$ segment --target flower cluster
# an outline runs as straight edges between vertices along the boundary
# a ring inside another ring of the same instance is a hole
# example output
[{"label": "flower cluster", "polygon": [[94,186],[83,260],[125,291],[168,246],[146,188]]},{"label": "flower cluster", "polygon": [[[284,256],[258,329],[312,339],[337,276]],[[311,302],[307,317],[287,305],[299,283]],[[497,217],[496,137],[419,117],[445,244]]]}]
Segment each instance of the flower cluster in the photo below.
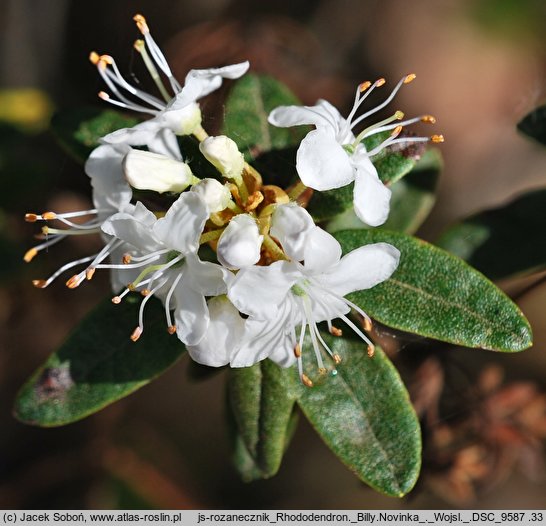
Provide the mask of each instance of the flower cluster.
[{"label": "flower cluster", "polygon": [[[273,110],[268,119],[273,126],[315,125],[302,141],[297,154],[297,170],[301,180],[289,194],[279,186],[263,184],[260,174],[246,161],[233,140],[225,136],[210,137],[203,128],[199,100],[221,86],[224,79],[237,79],[247,72],[248,62],[218,68],[189,71],[182,86],[176,79],[153,37],[143,16],[134,17],[143,38],[134,44],[158,89],[157,97],[126,81],[112,56],[91,53],[90,59],[109,90],[98,95],[112,105],[151,116],[137,125],[105,135],[84,166],[92,183],[94,209],[69,213],[26,214],[27,221],[60,221],[64,228],[43,227],[44,242],[27,251],[25,261],[70,235],[101,234],[105,246],[98,253],[65,264],[45,280],[34,280],[34,285],[43,289],[71,268],[81,268],[65,284],[72,289],[91,279],[98,269],[110,269],[115,304],[119,304],[128,293],[137,292],[142,295],[137,326],[129,337],[136,342],[145,330],[146,303],[154,296],[164,304],[166,329],[180,338],[195,361],[210,366],[246,367],[266,358],[286,367],[297,363],[302,383],[313,386],[307,356],[314,357],[320,375],[341,360],[321,335],[317,325],[325,321],[332,335],[342,335],[332,320],[341,319],[364,343],[372,356],[374,347],[367,334],[372,326],[368,315],[344,296],[354,291],[370,288],[390,277],[399,263],[399,250],[385,243],[362,246],[343,256],[337,239],[315,224],[310,214],[293,199],[308,188],[319,191],[342,187],[354,181],[354,207],[358,217],[372,227],[384,223],[389,211],[390,190],[381,182],[373,163],[374,156],[392,144],[401,142],[442,141],[442,137],[399,137],[404,125],[435,120],[427,115],[404,121],[401,111],[357,133],[353,131],[361,122],[388,104],[403,84],[413,81],[414,75],[404,76],[382,104],[356,117],[358,109],[371,92],[386,81],[364,82],[357,87],[354,106],[346,120],[326,100],[309,107],[287,106]],[[179,147],[178,137],[189,134],[199,141],[200,153],[217,170],[217,178],[204,178],[193,172]],[[159,194],[161,205],[147,206],[133,197],[134,188]],[[362,141],[375,134],[389,132],[388,138],[369,152]],[[213,248],[215,260],[203,260],[203,246]],[[72,219],[91,215],[92,219],[80,224]]]}]

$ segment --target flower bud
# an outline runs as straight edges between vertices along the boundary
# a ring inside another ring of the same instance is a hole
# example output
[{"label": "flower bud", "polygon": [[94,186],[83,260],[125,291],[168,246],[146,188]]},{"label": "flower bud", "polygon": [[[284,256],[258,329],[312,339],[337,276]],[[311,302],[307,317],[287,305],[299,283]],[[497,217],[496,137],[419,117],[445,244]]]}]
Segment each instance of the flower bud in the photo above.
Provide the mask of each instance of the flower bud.
[{"label": "flower bud", "polygon": [[304,251],[308,234],[316,227],[310,214],[303,208],[295,203],[289,203],[277,206],[272,215],[270,232],[272,236],[278,239],[287,255],[296,261],[300,261],[304,259]]},{"label": "flower bud", "polygon": [[125,177],[132,187],[143,190],[152,190],[159,193],[170,192],[180,193],[196,180],[190,168],[187,164],[162,155],[146,151],[132,149],[125,157],[123,161],[123,169]]},{"label": "flower bud", "polygon": [[240,153],[236,144],[233,140],[225,136],[219,136],[215,137],[209,137],[200,143],[199,147],[201,152],[207,159],[213,165],[227,178],[233,179],[240,176],[244,167],[244,155]]},{"label": "flower bud", "polygon": [[220,237],[217,246],[217,256],[220,263],[224,266],[230,269],[238,269],[251,266],[258,262],[260,258],[260,251],[263,239],[263,236],[259,234],[259,231],[255,221],[251,216],[244,214],[234,216]]},{"label": "flower bud", "polygon": [[198,193],[199,195],[207,205],[209,213],[215,213],[224,210],[228,205],[231,199],[231,194],[228,188],[216,180],[211,178],[207,178],[202,180],[197,184],[192,187],[191,191]]}]

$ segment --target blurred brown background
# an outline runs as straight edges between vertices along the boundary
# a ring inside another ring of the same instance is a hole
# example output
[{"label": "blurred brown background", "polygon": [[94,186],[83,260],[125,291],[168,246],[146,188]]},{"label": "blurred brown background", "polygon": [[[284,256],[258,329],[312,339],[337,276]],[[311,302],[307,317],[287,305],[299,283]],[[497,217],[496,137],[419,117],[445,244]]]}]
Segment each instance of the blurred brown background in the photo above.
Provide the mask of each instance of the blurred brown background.
[{"label": "blurred brown background", "polygon": [[[60,429],[40,430],[14,422],[10,413],[16,390],[96,302],[109,293],[106,276],[95,278],[93,285],[71,291],[58,284],[43,291],[32,288],[30,278],[45,276],[67,260],[89,253],[89,241],[67,242],[24,267],[21,256],[32,243],[34,228],[21,220],[25,211],[83,208],[89,201],[88,181],[81,169],[66,156],[40,125],[52,108],[98,103],[96,93],[103,88],[87,57],[90,50],[112,54],[126,74],[135,71],[132,43],[138,36],[131,17],[139,11],[147,17],[152,33],[165,52],[177,77],[181,79],[190,68],[216,66],[249,58],[253,70],[273,74],[288,84],[306,104],[323,97],[342,108],[349,108],[357,82],[384,76],[391,84],[406,73],[416,72],[418,79],[400,92],[395,104],[409,115],[432,113],[438,118],[437,130],[445,135],[445,168],[435,209],[419,235],[431,241],[452,221],[479,210],[501,204],[522,191],[546,186],[546,150],[516,133],[515,122],[546,98],[546,3],[542,0],[337,0],[257,2],[246,0],[157,0],[77,1],[0,0],[0,72],[2,84],[0,119],[16,126],[2,133],[0,150],[2,247],[0,303],[0,508],[214,507],[219,508],[417,508],[461,506],[491,508],[544,507],[546,488],[541,460],[544,445],[535,441],[532,458],[510,450],[513,460],[486,482],[476,484],[477,462],[463,459],[450,501],[439,488],[448,480],[425,475],[413,494],[401,501],[380,496],[358,483],[302,421],[277,478],[248,485],[241,483],[230,464],[224,405],[224,372],[203,381],[191,380],[186,358],[158,381],[85,421]],[[508,370],[506,382],[525,382],[541,393],[546,379],[546,290],[544,286],[524,295],[519,303],[535,329],[535,348],[518,356],[501,356],[481,351],[458,351],[449,357],[472,377],[490,362]],[[30,93],[37,116],[8,89],[37,88],[47,95]],[[467,401],[454,411],[479,413],[484,408]],[[463,380],[458,388],[461,393],[468,387]]]}]

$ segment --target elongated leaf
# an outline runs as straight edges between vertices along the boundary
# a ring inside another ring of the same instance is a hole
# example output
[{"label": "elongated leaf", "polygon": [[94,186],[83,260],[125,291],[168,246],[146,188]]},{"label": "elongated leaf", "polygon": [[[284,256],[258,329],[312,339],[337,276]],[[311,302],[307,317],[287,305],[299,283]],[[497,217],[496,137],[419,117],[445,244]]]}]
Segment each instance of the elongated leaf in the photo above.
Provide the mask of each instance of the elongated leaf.
[{"label": "elongated leaf", "polygon": [[[381,228],[409,233],[413,233],[419,228],[430,212],[435,202],[435,191],[442,164],[441,153],[436,149],[429,149],[416,164],[411,172],[392,186],[392,193],[388,220]],[[348,229],[369,228],[359,220],[352,207],[328,222],[326,228],[329,232],[333,232]]]},{"label": "elongated leaf", "polygon": [[99,139],[105,135],[122,128],[131,127],[138,123],[138,119],[123,114],[113,110],[107,110],[91,107],[84,107],[76,109],[60,111],[53,116],[51,123],[52,131],[65,150],[76,160],[83,163],[98,144]]},{"label": "elongated leaf", "polygon": [[[247,452],[252,459],[262,478],[270,477],[278,471],[289,436],[289,430],[295,399],[287,373],[268,359],[251,367],[231,369],[228,387],[230,406],[237,425],[238,433]],[[240,465],[248,472],[250,478],[258,472],[248,469],[248,459]],[[236,448],[241,454],[240,445],[236,444]],[[244,454],[240,458],[244,460]]]},{"label": "elongated leaf", "polygon": [[115,307],[110,301],[103,302],[82,322],[59,350],[51,355],[44,365],[38,369],[22,388],[15,402],[15,417],[26,423],[47,427],[64,425],[81,419],[126,396],[148,383],[177,361],[185,349],[176,336],[170,336],[165,329],[164,310],[159,302],[152,298],[146,308],[146,326],[142,337],[134,344],[129,337],[131,330],[137,323],[139,302],[127,301]]},{"label": "elongated leaf", "polygon": [[[343,187],[321,192],[315,191],[307,208],[316,221],[323,221],[332,219],[353,209],[353,195],[354,183]],[[377,170],[380,178],[386,186],[391,186],[411,172],[415,165],[417,160],[422,152],[408,148],[401,151],[386,150],[381,156],[373,158],[373,163]],[[385,137],[382,133],[365,140],[368,151],[380,143]]]},{"label": "elongated leaf", "polygon": [[452,226],[442,234],[438,241],[437,245],[464,259],[491,279],[500,279],[546,268],[546,245],[543,241],[546,230],[546,190],[542,189],[526,193],[504,206],[478,213]]},{"label": "elongated leaf", "polygon": [[401,497],[410,491],[416,482],[420,470],[421,448],[420,427],[405,388],[396,370],[382,351],[377,347],[373,358],[368,357],[362,343],[342,338],[334,338],[324,335],[333,351],[343,357],[343,363],[338,366],[336,375],[327,377],[322,383],[311,388],[300,387],[301,393],[298,403],[303,412],[318,433],[334,453],[362,480],[377,490],[391,496]]},{"label": "elongated leaf", "polygon": [[546,145],[546,105],[537,108],[522,119],[518,124],[518,129],[539,142],[544,145]]},{"label": "elongated leaf", "polygon": [[262,153],[277,149],[282,149],[297,143],[303,138],[308,131],[307,127],[280,128],[269,125],[267,118],[271,110],[280,105],[298,105],[299,101],[286,86],[273,78],[268,76],[253,74],[247,74],[236,82],[226,102],[225,108],[226,112],[222,133],[234,139],[248,161]]},{"label": "elongated leaf", "polygon": [[344,231],[335,234],[345,253],[365,244],[380,242],[390,243],[400,250],[401,256],[399,267],[390,279],[371,289],[353,293],[349,297],[372,317],[387,325],[401,330],[444,341],[461,345],[499,351],[512,352],[524,350],[532,344],[531,328],[518,307],[499,289],[482,275],[464,262],[448,253],[423,241],[403,234],[376,229]]}]

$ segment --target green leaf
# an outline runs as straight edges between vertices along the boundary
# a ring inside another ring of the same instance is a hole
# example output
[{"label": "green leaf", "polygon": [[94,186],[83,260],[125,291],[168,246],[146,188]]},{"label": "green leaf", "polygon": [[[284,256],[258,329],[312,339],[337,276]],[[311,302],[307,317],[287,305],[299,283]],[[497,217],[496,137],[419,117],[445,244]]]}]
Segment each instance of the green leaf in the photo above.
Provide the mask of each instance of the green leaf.
[{"label": "green leaf", "polygon": [[107,134],[122,128],[131,127],[137,124],[139,120],[113,110],[104,110],[92,107],[84,107],[75,109],[60,111],[53,116],[51,123],[52,131],[65,150],[77,161],[83,163],[94,148],[98,146],[100,138]]},{"label": "green leaf", "polygon": [[412,333],[460,345],[507,352],[523,351],[533,343],[530,325],[517,306],[499,289],[482,275],[457,257],[423,241],[403,234],[378,229],[374,230],[349,230],[335,234],[345,253],[369,243],[385,242],[394,245],[401,253],[400,265],[390,279],[370,289],[353,293],[348,296],[372,317],[388,326]]},{"label": "green leaf", "polygon": [[226,112],[222,133],[232,138],[245,155],[246,159],[250,160],[264,152],[277,149],[282,149],[297,143],[303,138],[308,131],[308,127],[279,128],[270,125],[267,120],[270,111],[281,105],[300,105],[299,101],[287,87],[272,77],[254,74],[247,74],[236,82],[226,102],[225,108]]},{"label": "green leaf", "polygon": [[[354,182],[343,187],[331,190],[320,192],[315,190],[307,208],[310,213],[317,222],[328,220],[353,209],[353,196]],[[418,154],[408,148],[399,152],[386,151],[382,154],[374,158],[373,163],[377,170],[380,178],[386,186],[391,186],[409,173],[415,166]],[[378,134],[369,138],[365,142],[368,151],[385,139],[384,134]]]},{"label": "green leaf", "polygon": [[[389,217],[387,221],[381,228],[409,233],[414,233],[427,217],[435,202],[435,192],[437,183],[442,166],[442,158],[438,149],[429,149],[421,158],[409,174],[392,186],[392,192]],[[349,229],[369,228],[363,222],[359,220],[352,206],[350,208],[327,223],[326,228],[329,232],[334,232]]]},{"label": "green leaf", "polygon": [[[241,441],[260,474],[261,479],[273,476],[278,470],[291,433],[289,433],[295,399],[288,373],[269,360],[265,360],[251,367],[230,369],[228,388],[230,406]],[[241,445],[236,443],[236,458],[240,455],[240,471],[249,473],[247,478],[255,478],[256,472],[248,469],[248,461],[240,450]]]},{"label": "green leaf", "polygon": [[151,381],[176,362],[184,352],[184,347],[176,337],[168,334],[165,327],[164,310],[159,301],[151,299],[146,307],[146,324],[144,333],[135,344],[129,337],[131,330],[137,323],[139,303],[129,298],[120,305],[113,305],[109,300],[102,303],[81,323],[59,350],[51,355],[44,365],[40,367],[21,389],[15,403],[15,417],[26,423],[45,427],[60,426],[79,420],[128,395]]},{"label": "green leaf", "polygon": [[544,145],[546,145],[546,105],[537,108],[522,119],[517,126],[519,130]]},{"label": "green leaf", "polygon": [[343,363],[338,366],[336,375],[326,377],[322,383],[311,388],[300,387],[301,394],[298,400],[298,404],[309,421],[331,450],[362,480],[376,490],[391,496],[401,497],[410,491],[416,482],[420,469],[421,447],[420,427],[406,390],[395,368],[378,346],[373,358],[369,358],[363,343],[341,338],[335,338],[323,334],[333,351],[343,357]]},{"label": "green leaf", "polygon": [[516,275],[521,275],[546,268],[546,243],[540,242],[546,230],[546,189],[528,192],[504,206],[478,213],[451,227],[443,233],[436,244],[463,259],[492,279],[500,279]]}]

